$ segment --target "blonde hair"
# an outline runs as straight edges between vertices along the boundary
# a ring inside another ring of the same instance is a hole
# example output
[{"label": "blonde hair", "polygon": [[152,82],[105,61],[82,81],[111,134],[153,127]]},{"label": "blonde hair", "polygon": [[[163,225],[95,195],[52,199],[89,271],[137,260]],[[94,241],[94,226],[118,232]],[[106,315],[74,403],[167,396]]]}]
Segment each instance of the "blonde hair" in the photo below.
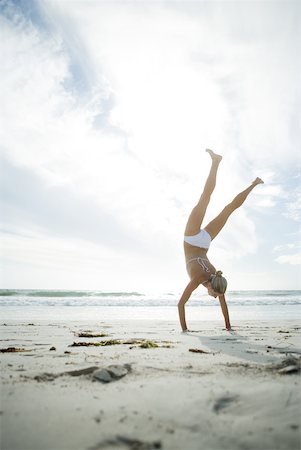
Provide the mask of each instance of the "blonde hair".
[{"label": "blonde hair", "polygon": [[215,292],[222,294],[224,294],[227,288],[227,281],[222,275],[222,271],[219,270],[218,272],[217,270],[214,276],[213,274],[210,280],[211,285]]}]

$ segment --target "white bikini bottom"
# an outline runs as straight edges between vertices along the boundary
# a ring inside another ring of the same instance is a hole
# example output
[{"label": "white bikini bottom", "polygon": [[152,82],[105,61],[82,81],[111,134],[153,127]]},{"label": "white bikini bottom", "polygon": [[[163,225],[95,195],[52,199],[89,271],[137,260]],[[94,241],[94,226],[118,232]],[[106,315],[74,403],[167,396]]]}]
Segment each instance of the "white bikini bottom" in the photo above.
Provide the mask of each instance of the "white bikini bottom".
[{"label": "white bikini bottom", "polygon": [[191,258],[193,259],[188,260],[186,265],[193,261],[197,261],[200,266],[202,267],[205,272],[210,273],[210,271],[207,265],[206,266],[206,261],[209,262],[207,258],[197,257],[195,258]]},{"label": "white bikini bottom", "polygon": [[205,230],[201,229],[196,235],[190,236],[184,236],[184,241],[190,245],[202,248],[209,249],[211,242],[211,237],[209,233]]}]

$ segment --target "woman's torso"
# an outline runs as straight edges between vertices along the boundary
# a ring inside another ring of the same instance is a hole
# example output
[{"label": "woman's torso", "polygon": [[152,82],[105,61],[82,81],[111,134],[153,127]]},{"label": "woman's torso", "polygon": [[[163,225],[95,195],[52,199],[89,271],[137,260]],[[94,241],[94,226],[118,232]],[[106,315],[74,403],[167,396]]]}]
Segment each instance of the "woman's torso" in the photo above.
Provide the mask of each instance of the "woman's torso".
[{"label": "woman's torso", "polygon": [[186,263],[187,271],[191,279],[197,277],[200,279],[201,283],[205,281],[209,280],[211,275],[215,274],[216,270],[209,260],[207,255],[208,249],[197,247],[189,244],[184,241],[184,248]]}]

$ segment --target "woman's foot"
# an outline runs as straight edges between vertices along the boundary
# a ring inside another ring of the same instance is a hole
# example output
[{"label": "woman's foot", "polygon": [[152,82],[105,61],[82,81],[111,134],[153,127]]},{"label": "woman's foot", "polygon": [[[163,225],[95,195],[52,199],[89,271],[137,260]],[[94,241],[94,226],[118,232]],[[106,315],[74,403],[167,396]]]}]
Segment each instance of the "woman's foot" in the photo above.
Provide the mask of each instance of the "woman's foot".
[{"label": "woman's foot", "polygon": [[263,184],[264,182],[261,178],[257,177],[252,183],[254,186],[255,184],[255,186],[259,184]]},{"label": "woman's foot", "polygon": [[210,149],[206,149],[206,152],[208,152],[212,159],[212,161],[220,162],[222,160],[222,156],[215,153]]}]

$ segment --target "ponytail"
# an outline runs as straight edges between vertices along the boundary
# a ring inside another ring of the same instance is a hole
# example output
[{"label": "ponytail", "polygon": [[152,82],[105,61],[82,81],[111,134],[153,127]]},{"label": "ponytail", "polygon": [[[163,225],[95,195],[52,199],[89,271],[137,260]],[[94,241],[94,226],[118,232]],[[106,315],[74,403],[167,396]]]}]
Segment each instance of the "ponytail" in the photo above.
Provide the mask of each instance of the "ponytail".
[{"label": "ponytail", "polygon": [[213,274],[210,280],[211,285],[215,292],[220,293],[218,294],[223,294],[226,292],[227,286],[227,281],[222,275],[223,272],[219,270],[217,271],[216,272],[214,276]]}]

